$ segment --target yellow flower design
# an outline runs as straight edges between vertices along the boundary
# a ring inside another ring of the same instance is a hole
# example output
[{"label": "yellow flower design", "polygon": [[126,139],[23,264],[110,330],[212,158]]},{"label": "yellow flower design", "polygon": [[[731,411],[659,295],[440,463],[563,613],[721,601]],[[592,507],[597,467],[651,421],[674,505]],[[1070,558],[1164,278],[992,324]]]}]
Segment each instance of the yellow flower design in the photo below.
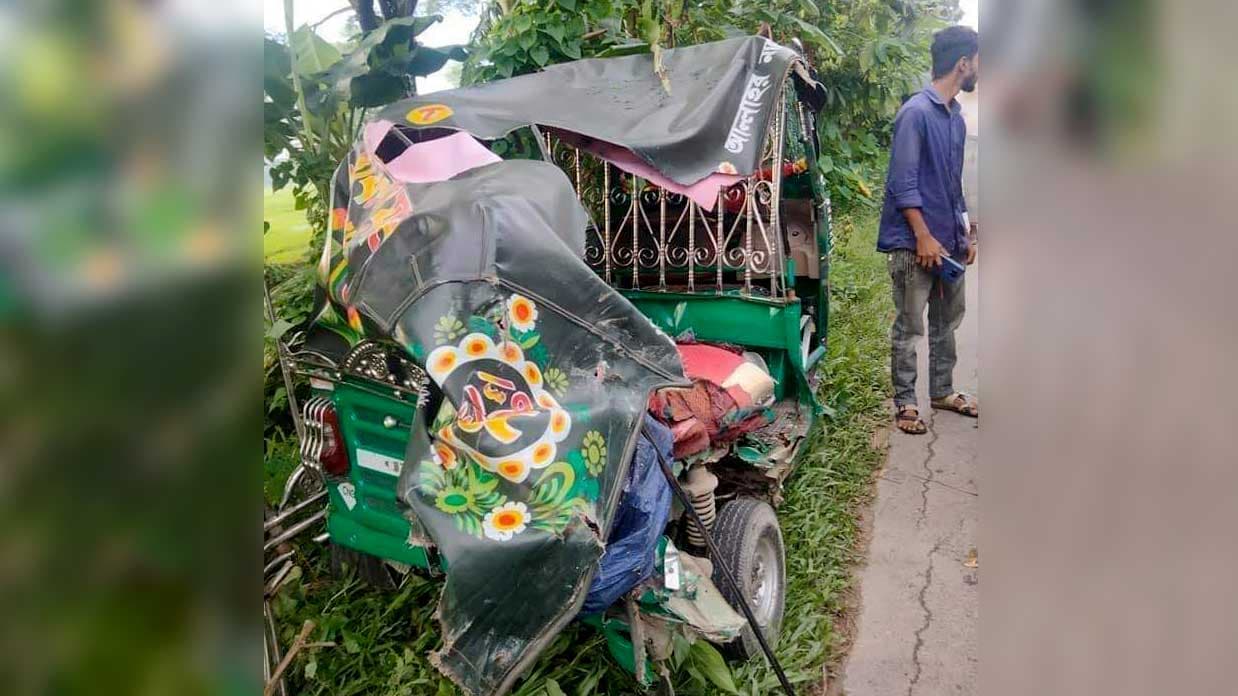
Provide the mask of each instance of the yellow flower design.
[{"label": "yellow flower design", "polygon": [[486,537],[498,541],[509,541],[515,535],[525,530],[531,518],[527,507],[524,503],[516,502],[509,502],[495,508],[485,515],[483,522],[483,531]]},{"label": "yellow flower design", "polygon": [[448,446],[441,443],[436,443],[433,448],[435,462],[443,468],[448,470],[455,469],[458,465],[458,459],[454,450]]},{"label": "yellow flower design", "polygon": [[529,299],[514,293],[507,301],[507,311],[512,327],[520,331],[532,331],[535,327],[535,323],[538,317],[538,311],[535,304]]}]

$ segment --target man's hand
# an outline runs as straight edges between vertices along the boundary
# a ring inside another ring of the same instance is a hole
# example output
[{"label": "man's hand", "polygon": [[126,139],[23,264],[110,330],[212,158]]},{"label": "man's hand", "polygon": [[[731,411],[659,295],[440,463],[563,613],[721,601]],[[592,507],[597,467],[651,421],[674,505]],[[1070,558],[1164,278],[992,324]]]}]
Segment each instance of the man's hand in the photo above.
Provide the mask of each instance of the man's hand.
[{"label": "man's hand", "polygon": [[916,263],[929,271],[942,263],[941,257],[947,254],[944,248],[931,234],[922,216],[922,211],[918,208],[904,208],[902,212],[915,237],[916,243]]},{"label": "man's hand", "polygon": [[966,261],[966,265],[972,265],[976,261],[978,250],[977,225],[973,222],[970,226],[968,238],[969,243]]},{"label": "man's hand", "polygon": [[916,261],[918,265],[930,270],[942,264],[941,257],[948,254],[944,248],[935,238],[930,235],[916,236]]}]

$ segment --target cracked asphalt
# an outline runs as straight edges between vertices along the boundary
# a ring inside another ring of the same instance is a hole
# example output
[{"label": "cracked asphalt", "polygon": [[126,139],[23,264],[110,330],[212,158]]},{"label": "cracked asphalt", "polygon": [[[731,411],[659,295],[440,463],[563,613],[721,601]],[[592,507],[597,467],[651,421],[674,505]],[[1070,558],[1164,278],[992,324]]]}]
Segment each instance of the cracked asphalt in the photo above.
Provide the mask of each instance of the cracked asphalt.
[{"label": "cracked asphalt", "polygon": [[[929,410],[927,390],[927,341],[920,340],[918,395],[929,433],[917,436],[892,431],[887,462],[878,479],[868,559],[860,575],[860,606],[856,636],[844,669],[842,691],[849,696],[972,694],[977,692],[978,652],[979,584],[979,560],[971,555],[977,546],[979,495],[977,469],[978,421],[951,412]],[[967,315],[956,335],[958,354],[954,388],[977,395],[977,265],[967,269]]]}]

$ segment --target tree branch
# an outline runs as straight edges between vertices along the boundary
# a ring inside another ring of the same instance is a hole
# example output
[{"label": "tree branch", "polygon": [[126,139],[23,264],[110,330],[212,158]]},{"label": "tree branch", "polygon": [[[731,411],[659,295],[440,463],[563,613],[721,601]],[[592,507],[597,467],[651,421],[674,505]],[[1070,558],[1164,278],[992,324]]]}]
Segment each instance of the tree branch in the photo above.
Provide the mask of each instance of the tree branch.
[{"label": "tree branch", "polygon": [[309,25],[311,30],[315,29],[330,19],[345,12],[354,11],[356,10],[351,6],[340,8],[330,13],[311,25]]},{"label": "tree branch", "polygon": [[306,619],[301,630],[288,651],[271,675],[264,688],[263,696],[272,696],[277,684],[297,653],[305,646],[305,642],[315,626],[314,622]]}]

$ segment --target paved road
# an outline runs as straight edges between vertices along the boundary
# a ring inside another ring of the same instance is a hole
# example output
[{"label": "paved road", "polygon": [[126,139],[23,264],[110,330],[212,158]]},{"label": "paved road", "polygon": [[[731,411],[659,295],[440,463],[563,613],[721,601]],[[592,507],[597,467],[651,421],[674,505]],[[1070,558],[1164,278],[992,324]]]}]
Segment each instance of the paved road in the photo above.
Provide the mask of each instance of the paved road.
[{"label": "paved road", "polygon": [[[978,665],[979,568],[968,567],[969,556],[977,545],[979,506],[977,459],[978,421],[945,411],[929,411],[926,378],[927,344],[920,342],[919,399],[930,429],[926,435],[912,436],[895,431],[890,438],[889,458],[878,482],[868,563],[861,573],[861,605],[856,639],[845,668],[843,690],[849,696],[895,696],[976,694]],[[976,266],[968,269],[967,314],[957,335],[959,360],[955,373],[955,389],[978,393]]]}]

